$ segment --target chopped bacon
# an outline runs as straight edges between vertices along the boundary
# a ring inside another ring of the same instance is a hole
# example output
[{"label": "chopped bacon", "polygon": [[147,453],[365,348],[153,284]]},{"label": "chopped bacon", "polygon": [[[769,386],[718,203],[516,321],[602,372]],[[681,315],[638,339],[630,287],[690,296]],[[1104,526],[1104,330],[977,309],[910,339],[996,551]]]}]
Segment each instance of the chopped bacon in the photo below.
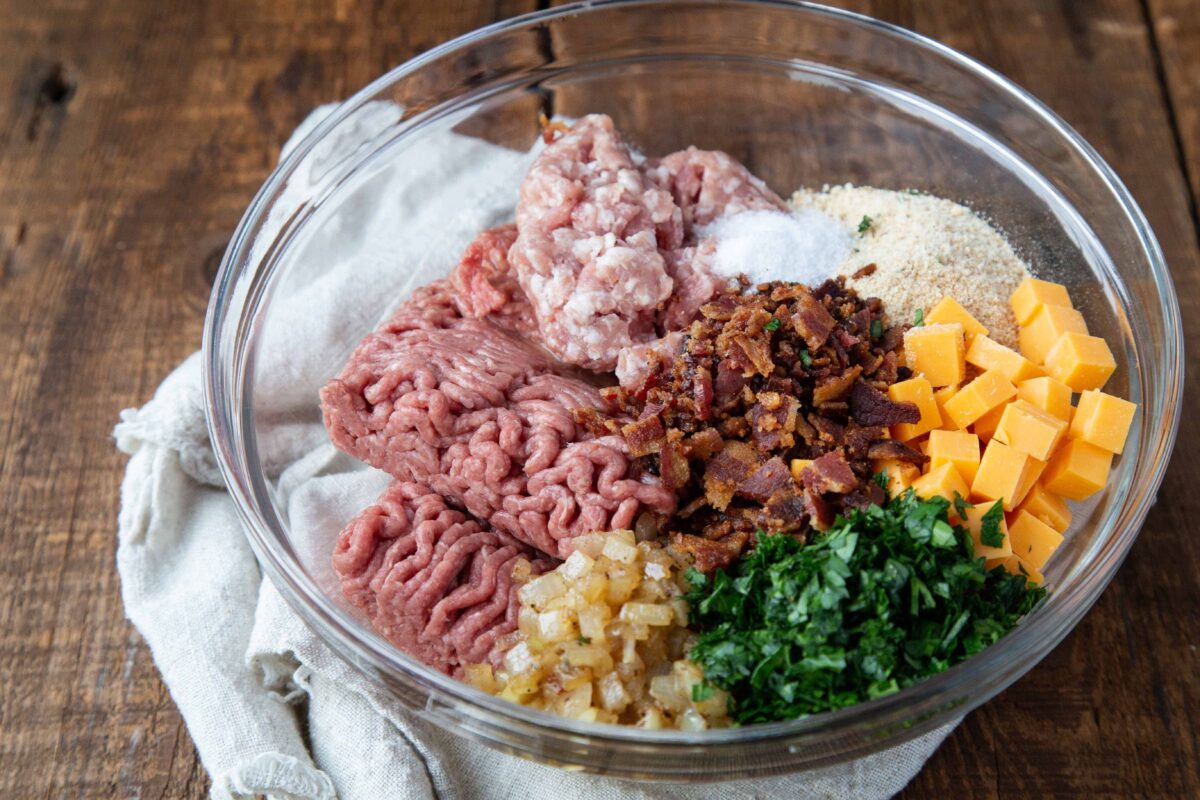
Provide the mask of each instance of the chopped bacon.
[{"label": "chopped bacon", "polygon": [[[678,513],[659,528],[693,556],[701,569],[736,558],[758,530],[804,536],[814,530],[824,530],[848,504],[870,501],[877,493],[869,486],[872,448],[887,438],[887,425],[914,420],[915,405],[892,403],[882,391],[905,373],[897,359],[904,326],[887,326],[881,302],[875,299],[864,300],[837,279],[815,288],[780,282],[723,289],[702,306],[671,348],[656,352],[661,359],[619,387],[602,390],[606,413],[648,475],[655,474],[676,494]],[[813,461],[798,484],[787,466],[793,458]],[[599,435],[604,425],[587,415],[584,424]]]},{"label": "chopped bacon", "polygon": [[819,457],[801,471],[801,480],[808,489],[821,494],[833,493],[844,494],[853,490],[859,485],[859,480],[842,454],[836,450]]},{"label": "chopped bacon", "polygon": [[820,406],[828,402],[842,399],[849,391],[862,372],[862,367],[855,366],[838,375],[825,377],[819,380],[813,391],[813,405]]},{"label": "chopped bacon", "polygon": [[822,347],[838,323],[830,313],[811,293],[805,293],[795,298],[796,309],[790,321],[797,334],[805,340],[809,350],[816,350]]},{"label": "chopped bacon", "polygon": [[871,444],[867,453],[867,457],[873,460],[890,459],[916,464],[923,464],[930,460],[928,456],[904,443],[889,439],[884,439]]},{"label": "chopped bacon", "polygon": [[630,456],[636,458],[659,452],[666,440],[666,431],[659,416],[655,415],[646,417],[626,424],[621,428],[621,432],[626,442]]},{"label": "chopped bacon", "polygon": [[737,494],[761,502],[765,502],[781,489],[794,487],[794,480],[786,464],[778,457],[773,457],[765,462],[742,482],[738,489]]},{"label": "chopped bacon", "polygon": [[893,401],[881,392],[860,379],[852,387],[849,399],[851,417],[860,425],[890,425],[902,423],[917,423],[920,419],[920,411],[914,403]]}]

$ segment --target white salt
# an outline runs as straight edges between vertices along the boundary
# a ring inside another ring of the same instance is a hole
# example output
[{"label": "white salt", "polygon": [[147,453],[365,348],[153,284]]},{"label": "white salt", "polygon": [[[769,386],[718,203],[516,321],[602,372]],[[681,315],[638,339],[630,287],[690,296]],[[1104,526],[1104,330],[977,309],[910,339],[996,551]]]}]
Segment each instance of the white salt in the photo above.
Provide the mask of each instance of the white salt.
[{"label": "white salt", "polygon": [[764,210],[748,211],[718,219],[699,233],[713,237],[716,247],[711,267],[719,274],[730,278],[744,273],[755,283],[774,281],[797,282],[814,286],[837,274],[838,266],[851,252],[852,234],[838,219],[813,209],[802,208],[790,213]]}]

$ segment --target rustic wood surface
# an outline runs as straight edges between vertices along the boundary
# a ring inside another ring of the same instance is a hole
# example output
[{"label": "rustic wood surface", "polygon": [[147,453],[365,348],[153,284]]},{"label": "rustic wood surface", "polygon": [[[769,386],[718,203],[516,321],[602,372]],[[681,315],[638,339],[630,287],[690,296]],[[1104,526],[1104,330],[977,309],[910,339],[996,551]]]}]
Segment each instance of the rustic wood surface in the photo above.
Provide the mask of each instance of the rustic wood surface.
[{"label": "rustic wood surface", "polygon": [[[108,438],[119,409],[143,403],[166,373],[197,346],[208,293],[222,249],[289,132],[313,106],[343,97],[396,63],[476,26],[537,7],[535,2],[224,0],[0,0],[0,542],[0,798],[203,798],[208,780],[144,644],[123,617],[114,563],[118,486],[124,462]],[[907,797],[1200,797],[1200,749],[1194,720],[1200,713],[1200,543],[1196,534],[1200,498],[1191,475],[1200,456],[1200,419],[1185,410],[1175,461],[1145,528],[1118,577],[1068,640],[1025,678],[966,720],[903,795]],[[1128,184],[1151,220],[1174,272],[1188,334],[1200,332],[1200,256],[1197,251],[1200,154],[1200,8],[1194,0],[996,1],[978,3],[863,1],[843,4],[930,35],[1002,71],[1043,99],[1094,144]],[[1192,350],[1188,409],[1194,412],[1200,359]]]}]

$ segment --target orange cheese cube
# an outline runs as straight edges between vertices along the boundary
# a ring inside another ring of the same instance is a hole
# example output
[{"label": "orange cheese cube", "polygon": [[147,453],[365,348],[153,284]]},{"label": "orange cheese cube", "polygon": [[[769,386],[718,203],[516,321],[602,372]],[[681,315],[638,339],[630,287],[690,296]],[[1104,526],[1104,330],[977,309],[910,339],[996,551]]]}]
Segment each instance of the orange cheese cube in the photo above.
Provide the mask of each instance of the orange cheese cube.
[{"label": "orange cheese cube", "polygon": [[1069,438],[1080,439],[1115,454],[1121,454],[1137,406],[1133,403],[1096,390],[1087,390],[1082,393],[1068,432]]},{"label": "orange cheese cube", "polygon": [[1046,374],[1041,368],[1017,352],[983,335],[974,337],[964,359],[982,370],[998,370],[1013,383],[1017,383]]},{"label": "orange cheese cube", "polygon": [[969,495],[968,485],[950,462],[946,462],[937,467],[931,468],[929,472],[913,481],[911,485],[917,496],[926,499],[936,496],[940,496],[953,503],[956,495],[965,498]]},{"label": "orange cheese cube", "polygon": [[965,375],[965,350],[963,328],[957,323],[932,325],[928,324],[910,329],[904,334],[904,350],[908,367],[915,373],[923,375],[934,387],[960,384]]},{"label": "orange cheese cube", "polygon": [[1019,556],[1022,562],[1040,570],[1063,541],[1063,535],[1050,526],[1028,513],[1020,511],[1009,528],[1009,532],[1013,554]]},{"label": "orange cheese cube", "polygon": [[917,423],[902,423],[891,426],[890,431],[892,438],[902,442],[907,442],[941,425],[941,416],[933,397],[932,387],[928,380],[920,376],[904,381],[892,384],[887,393],[890,399],[897,402],[910,402],[918,406],[921,416]]},{"label": "orange cheese cube", "polygon": [[971,499],[990,501],[1003,500],[1005,511],[1015,508],[1023,498],[1021,492],[1026,480],[1026,471],[1030,466],[1030,456],[993,438],[986,446],[974,479],[971,485]]},{"label": "orange cheese cube", "polygon": [[1073,332],[1087,335],[1088,331],[1085,321],[1081,313],[1072,307],[1046,304],[1042,306],[1018,333],[1018,343],[1021,352],[1034,363],[1041,364],[1049,350],[1063,333]]},{"label": "orange cheese cube", "polygon": [[1018,397],[1062,420],[1070,421],[1072,409],[1071,402],[1072,394],[1071,389],[1067,385],[1048,376],[1043,376],[1022,382],[1017,388]]},{"label": "orange cheese cube", "polygon": [[[978,437],[973,433],[957,431],[933,430],[929,435],[927,454],[930,458],[931,469],[946,463],[952,464],[967,484],[972,483],[980,461],[980,443]],[[968,493],[964,492],[962,496],[966,497]]]},{"label": "orange cheese cube", "polygon": [[959,387],[955,385],[948,385],[935,390],[933,396],[942,419],[942,427],[953,428],[954,424],[945,410],[945,403],[958,392]]},{"label": "orange cheese cube", "polygon": [[792,475],[797,482],[801,482],[801,472],[813,462],[813,459],[792,459],[790,463],[790,470]]},{"label": "orange cheese cube", "polygon": [[964,386],[945,402],[945,408],[954,427],[964,429],[988,412],[1015,396],[1017,392],[1016,387],[1001,373],[995,370],[988,370]]},{"label": "orange cheese cube", "polygon": [[1016,505],[1022,503],[1043,473],[1049,461],[1040,460],[1031,456],[1018,486],[1016,497]]},{"label": "orange cheese cube", "polygon": [[1002,416],[1007,404],[1001,404],[985,414],[981,417],[971,426],[971,430],[977,435],[981,442],[985,443],[991,440]]},{"label": "orange cheese cube", "polygon": [[874,472],[884,474],[887,478],[887,492],[889,497],[894,497],[900,495],[920,477],[920,470],[915,464],[894,459],[883,459],[874,461],[872,467]]},{"label": "orange cheese cube", "polygon": [[1106,342],[1102,338],[1071,332],[1067,332],[1060,337],[1047,354],[1044,364],[1047,373],[1068,386],[1075,392],[1101,388],[1116,369],[1116,362]]},{"label": "orange cheese cube", "polygon": [[1018,325],[1026,325],[1043,305],[1072,306],[1067,289],[1062,285],[1035,279],[1031,277],[1024,280],[1014,292],[1009,301]]},{"label": "orange cheese cube", "polygon": [[994,432],[994,438],[1035,458],[1043,461],[1049,458],[1067,429],[1067,422],[1052,415],[1021,399],[1018,399],[1006,406]]},{"label": "orange cheese cube", "polygon": [[1083,500],[1102,489],[1106,482],[1113,454],[1081,439],[1069,439],[1052,458],[1043,476],[1043,484],[1048,491],[1074,500]]},{"label": "orange cheese cube", "polygon": [[1065,532],[1070,526],[1072,519],[1072,514],[1065,501],[1060,497],[1046,490],[1039,481],[1033,485],[1019,507],[1017,512],[1024,512],[1028,513],[1061,533]]},{"label": "orange cheese cube", "polygon": [[1044,577],[1037,569],[1030,565],[1025,563],[1020,557],[1015,554],[1001,564],[1010,574],[1017,575],[1022,575],[1026,577],[1028,583],[1040,585],[1044,583]]},{"label": "orange cheese cube", "polygon": [[985,568],[990,569],[1004,562],[1013,554],[1010,537],[1005,519],[1002,515],[999,525],[1003,538],[1002,544],[998,546],[987,545],[982,542],[982,518],[996,503],[977,504],[966,510],[966,519],[961,522],[971,534],[974,546],[974,556],[985,558]]},{"label": "orange cheese cube", "polygon": [[987,328],[980,323],[960,304],[953,298],[945,295],[924,317],[926,325],[956,323],[961,325],[966,339],[982,334],[986,336],[989,332]]}]

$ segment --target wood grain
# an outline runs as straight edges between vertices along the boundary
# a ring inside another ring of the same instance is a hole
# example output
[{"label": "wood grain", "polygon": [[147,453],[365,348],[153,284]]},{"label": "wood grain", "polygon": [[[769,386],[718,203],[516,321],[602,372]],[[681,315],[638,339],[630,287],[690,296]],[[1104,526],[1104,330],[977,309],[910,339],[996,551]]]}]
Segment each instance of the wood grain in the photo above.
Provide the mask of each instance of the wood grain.
[{"label": "wood grain", "polygon": [[[6,549],[0,564],[0,797],[207,797],[208,780],[145,646],[123,618],[113,562],[119,481],[124,462],[107,437],[120,409],[144,402],[163,375],[197,346],[209,287],[226,240],[290,131],[313,106],[341,98],[396,63],[461,32],[535,6],[535,2],[371,2],[128,0],[118,6],[98,0],[0,0],[0,533]],[[1010,690],[968,718],[905,793],[905,797],[1183,797],[1200,795],[1200,749],[1193,720],[1199,712],[1200,545],[1193,531],[1200,507],[1188,470],[1200,457],[1200,420],[1185,414],[1173,467],[1145,529],[1114,583],[1068,641]],[[1190,340],[1200,324],[1200,272],[1195,211],[1200,171],[1200,28],[1189,0],[921,2],[866,0],[845,5],[931,35],[988,63],[1032,91],[1079,129],[1122,175],[1147,214],[1172,265]],[[1196,398],[1199,357],[1190,355],[1189,397]]]}]

